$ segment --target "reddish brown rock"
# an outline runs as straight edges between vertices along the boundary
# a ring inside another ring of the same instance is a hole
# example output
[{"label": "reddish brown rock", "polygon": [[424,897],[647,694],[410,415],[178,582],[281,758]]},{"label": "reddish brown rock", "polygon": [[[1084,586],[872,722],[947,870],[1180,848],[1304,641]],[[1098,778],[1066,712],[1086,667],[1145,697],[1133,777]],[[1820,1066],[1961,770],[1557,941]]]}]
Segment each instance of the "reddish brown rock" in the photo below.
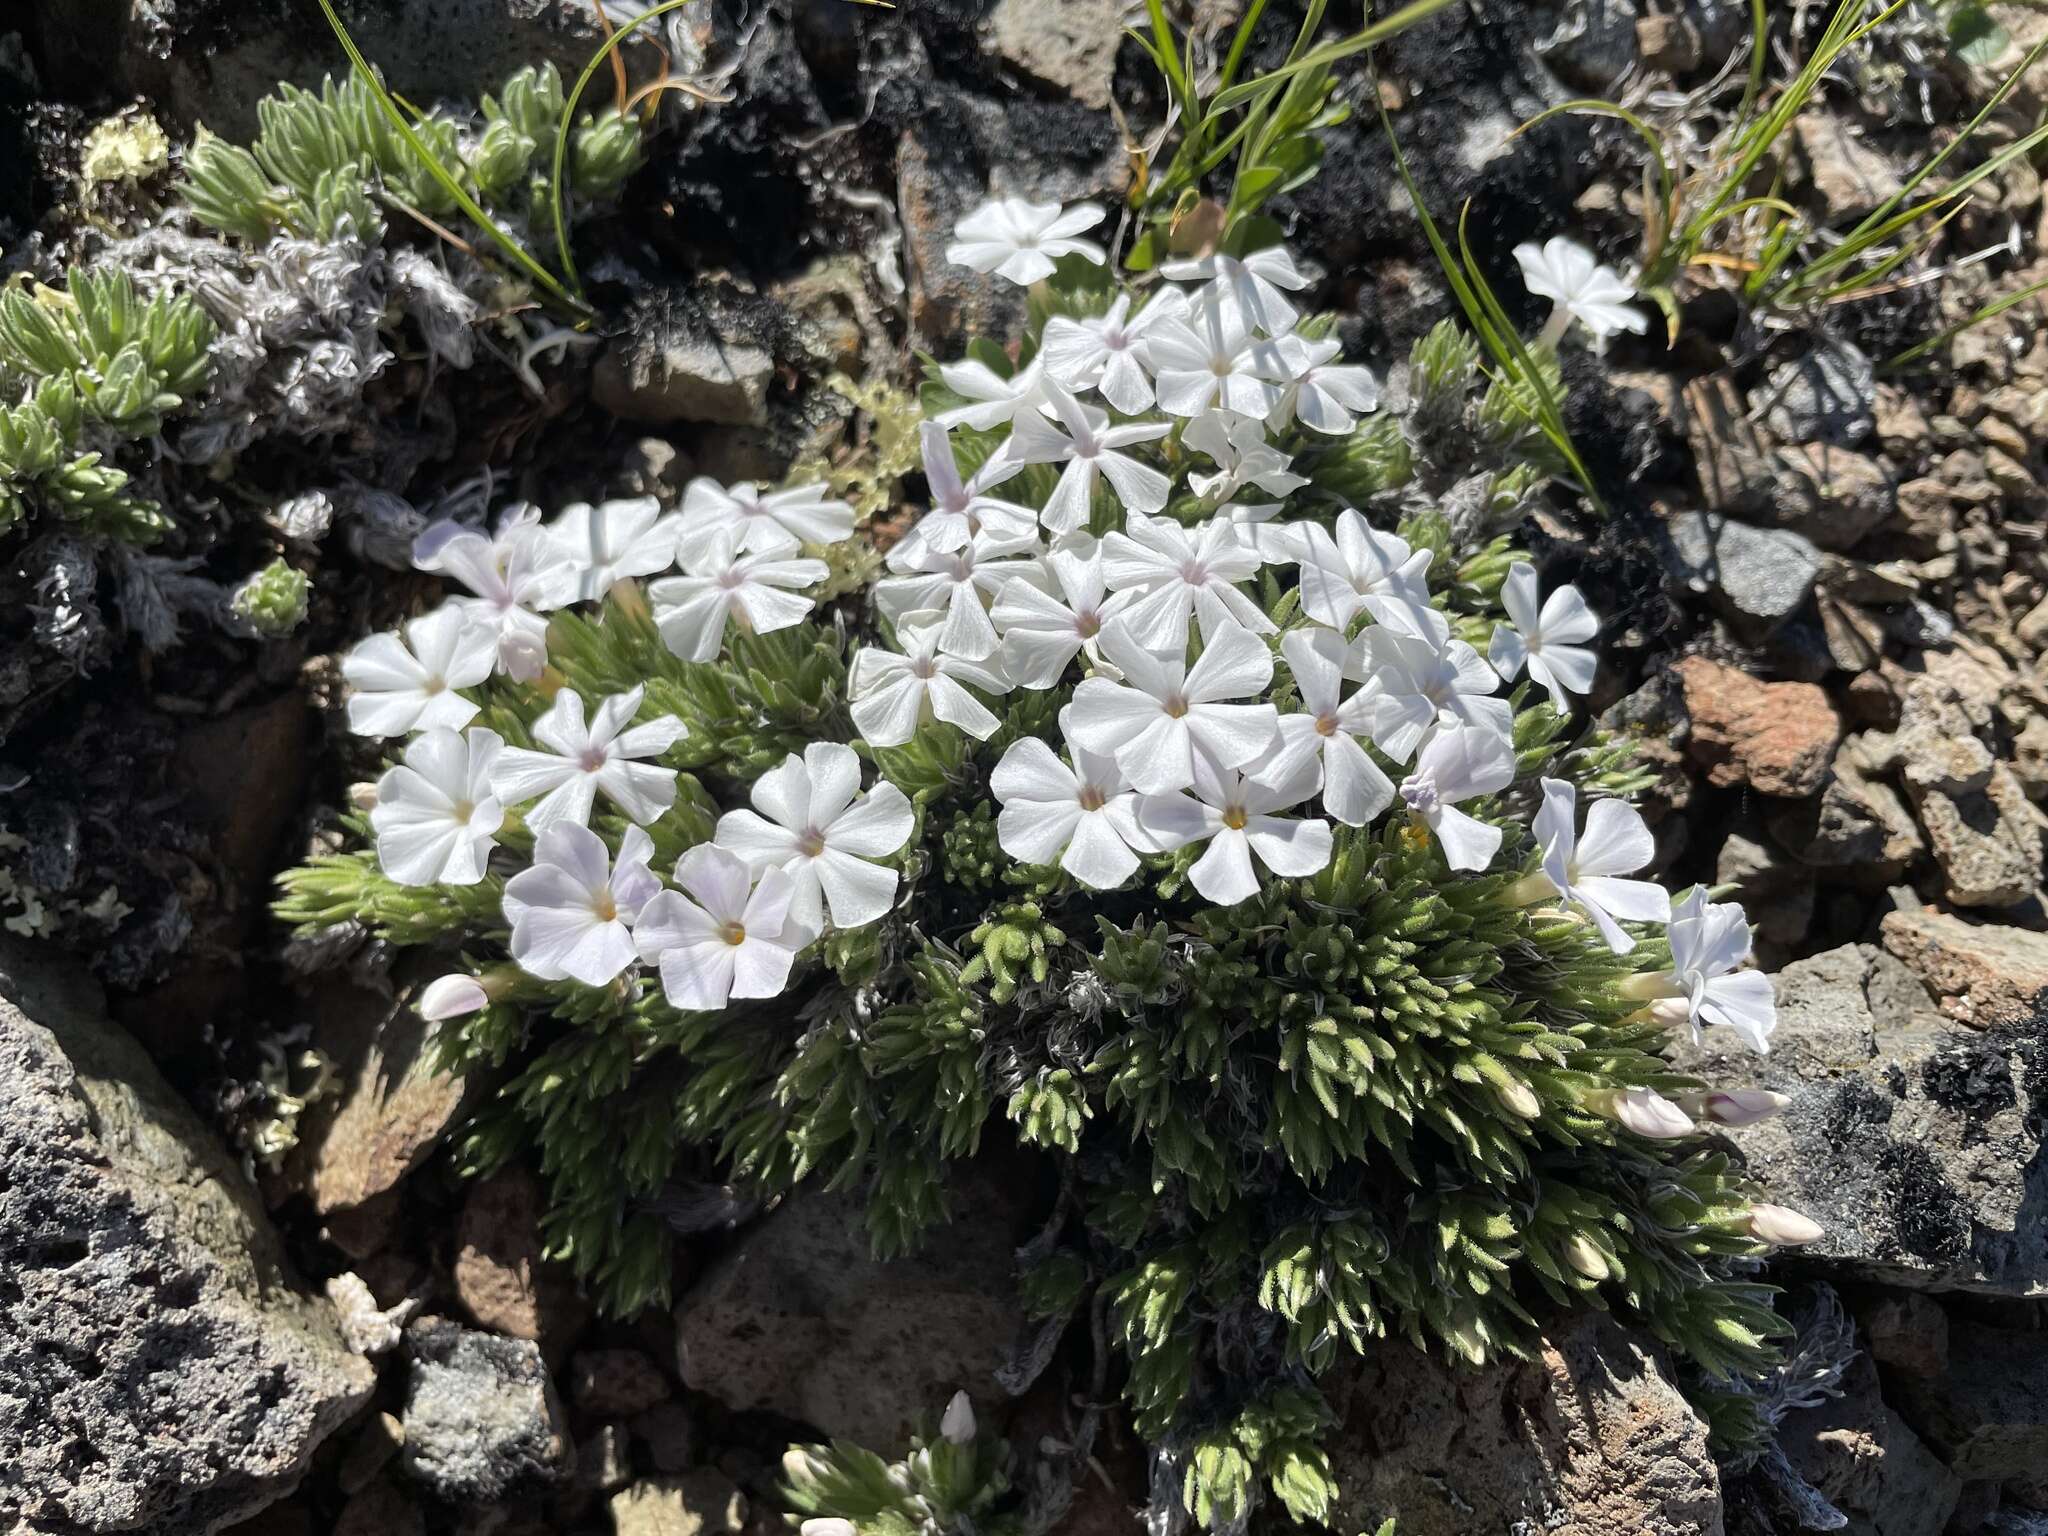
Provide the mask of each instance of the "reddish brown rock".
[{"label": "reddish brown rock", "polygon": [[478,1183],[471,1191],[460,1216],[453,1281],[464,1310],[482,1327],[520,1339],[541,1342],[551,1357],[563,1350],[588,1314],[569,1276],[558,1266],[543,1260],[539,1219],[544,1197],[536,1181],[528,1173],[513,1167]]},{"label": "reddish brown rock", "polygon": [[1910,968],[1940,997],[1945,1013],[1982,1028],[2031,1023],[2048,1011],[2048,935],[2005,926],[1969,923],[1953,915],[1928,910],[1889,913],[1881,923],[1884,946]]},{"label": "reddish brown rock", "polygon": [[1799,799],[1817,792],[1827,783],[1830,761],[1841,735],[1841,722],[1823,689],[1810,683],[1763,683],[1730,666],[1697,656],[1682,659],[1675,666],[1691,722],[1690,753],[1706,769],[1709,782],[1721,788],[1745,783],[1761,794]]}]

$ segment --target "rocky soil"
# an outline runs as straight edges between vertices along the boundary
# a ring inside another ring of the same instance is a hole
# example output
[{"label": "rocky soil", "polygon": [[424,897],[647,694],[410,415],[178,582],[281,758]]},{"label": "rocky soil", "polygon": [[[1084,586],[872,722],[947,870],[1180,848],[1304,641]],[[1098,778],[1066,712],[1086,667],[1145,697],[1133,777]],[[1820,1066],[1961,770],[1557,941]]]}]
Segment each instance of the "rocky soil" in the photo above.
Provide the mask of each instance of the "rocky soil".
[{"label": "rocky soil", "polygon": [[[1558,505],[1531,529],[1540,558],[1609,616],[1597,705],[1661,770],[1651,801],[1666,877],[1731,885],[1758,921],[1783,1020],[1773,1054],[1686,1064],[1791,1095],[1788,1114],[1730,1137],[1773,1192],[1827,1224],[1826,1240],[1777,1268],[1807,1368],[1773,1387],[1774,1449],[1718,1463],[1680,1373],[1607,1319],[1558,1319],[1532,1360],[1462,1375],[1395,1345],[1373,1352],[1335,1392],[1344,1530],[1557,1530],[1578,1536],[1824,1530],[1897,1536],[2048,1531],[2048,908],[2042,893],[2048,770],[2048,331],[2031,303],[1961,337],[1939,368],[1879,376],[1877,363],[1991,296],[2048,274],[2041,183],[2023,162],[1986,183],[1946,236],[1950,258],[2011,242],[2007,252],[1796,331],[1756,330],[1710,290],[1689,301],[1679,348],[1634,340],[1570,374],[1572,422],[1616,517],[1603,526]],[[792,1438],[846,1435],[885,1451],[961,1387],[1023,1447],[1071,1443],[1093,1391],[1081,1338],[1017,1401],[995,1379],[1026,1332],[1009,1259],[1045,1214],[1034,1168],[990,1161],[959,1225],[917,1261],[874,1262],[850,1205],[816,1194],[758,1213],[714,1185],[673,1191],[694,1240],[672,1315],[600,1320],[540,1250],[538,1188],[523,1172],[464,1181],[448,1152],[477,1088],[437,1072],[399,973],[365,952],[351,986],[297,987],[264,907],[269,879],[324,831],[361,764],[338,727],[331,654],[406,594],[359,561],[299,648],[257,674],[240,647],[196,645],[147,676],[117,656],[80,698],[0,741],[0,913],[11,931],[0,972],[0,1527],[49,1534],[724,1536],[777,1530],[776,1458]],[[944,0],[889,10],[798,0],[685,14],[668,46],[724,103],[683,109],[604,240],[605,345],[568,358],[530,419],[420,473],[439,492],[483,468],[538,498],[677,488],[690,473],[772,476],[849,414],[822,374],[910,379],[914,354],[1014,326],[1015,298],[941,260],[951,222],[991,190],[1116,200],[1131,174],[1111,97],[1138,129],[1158,116],[1153,83],[1108,0]],[[1355,106],[1383,99],[1439,212],[1471,203],[1472,245],[1509,295],[1512,244],[1572,229],[1626,258],[1641,218],[1631,140],[1578,122],[1505,139],[1533,111],[1587,91],[1666,105],[1705,85],[1740,38],[1745,8],[1712,0],[1473,0],[1404,38],[1344,87]],[[263,88],[335,67],[326,33],[286,0],[40,0],[0,21],[0,260],[48,276],[65,251],[66,148],[94,118],[139,98],[176,133],[203,119],[230,133]],[[1448,305],[1369,109],[1333,132],[1325,171],[1283,210],[1350,342],[1384,370]],[[1877,203],[1989,77],[1935,57],[1848,70],[1795,127],[1789,191],[1837,228]],[[402,91],[468,93],[526,59],[580,62],[601,32],[583,0],[357,0],[343,11]],[[1068,1528],[1134,1531],[1149,1488],[1139,1447],[1110,1420]],[[133,914],[89,942],[34,914],[83,912],[113,888]],[[2039,12],[1995,6],[2017,52],[2048,29]],[[2010,103],[2017,124],[2048,102],[2042,74]]]}]

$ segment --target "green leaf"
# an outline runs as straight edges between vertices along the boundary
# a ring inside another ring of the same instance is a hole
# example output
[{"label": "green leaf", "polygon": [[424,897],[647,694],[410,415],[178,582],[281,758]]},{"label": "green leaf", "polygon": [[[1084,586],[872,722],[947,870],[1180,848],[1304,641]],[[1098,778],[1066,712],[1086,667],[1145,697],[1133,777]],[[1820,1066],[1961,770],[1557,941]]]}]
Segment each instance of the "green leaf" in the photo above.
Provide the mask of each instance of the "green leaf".
[{"label": "green leaf", "polygon": [[1980,5],[1972,3],[1960,6],[1950,14],[1947,25],[1948,38],[1951,51],[1962,63],[1979,68],[1988,67],[2007,50],[2011,41],[2008,31]]}]

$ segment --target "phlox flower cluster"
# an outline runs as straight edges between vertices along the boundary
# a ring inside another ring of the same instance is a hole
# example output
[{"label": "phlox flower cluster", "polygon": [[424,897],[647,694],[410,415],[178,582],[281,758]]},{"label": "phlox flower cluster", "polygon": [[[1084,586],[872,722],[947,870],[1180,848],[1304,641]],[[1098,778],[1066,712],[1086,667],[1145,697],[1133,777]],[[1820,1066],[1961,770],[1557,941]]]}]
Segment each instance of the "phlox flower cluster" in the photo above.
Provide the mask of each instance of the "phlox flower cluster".
[{"label": "phlox flower cluster", "polygon": [[[516,819],[531,838],[532,858],[503,885],[511,959],[531,977],[601,986],[645,965],[677,1008],[706,1010],[782,992],[820,936],[876,923],[896,904],[919,816],[902,790],[866,765],[936,729],[989,741],[1020,694],[1058,691],[1049,728],[1011,741],[987,774],[1002,852],[1101,891],[1172,869],[1203,902],[1226,907],[1326,868],[1343,828],[1377,827],[1391,816],[1440,849],[1444,879],[1507,873],[1515,900],[1579,917],[1617,954],[1664,925],[1673,963],[1640,982],[1644,1004],[1668,1023],[1731,1026],[1761,1051],[1773,1025],[1769,985],[1752,971],[1742,910],[1635,879],[1654,851],[1636,811],[1548,777],[1515,796],[1517,683],[1565,711],[1593,685],[1599,620],[1579,592],[1515,563],[1500,597],[1507,617],[1478,647],[1459,634],[1429,584],[1432,554],[1313,493],[1303,467],[1379,407],[1378,385],[1298,305],[1309,279],[1283,247],[1170,261],[1092,311],[1058,300],[1035,351],[1006,373],[984,355],[937,367],[943,397],[921,431],[929,510],[890,548],[856,615],[846,701],[856,743],[819,740],[767,772],[671,870],[654,869],[646,832],[676,801],[677,773],[663,761],[685,729],[635,689],[596,699],[559,685],[521,747],[476,724],[472,693],[495,673],[548,689],[548,613],[638,581],[664,644],[686,662],[713,662],[736,631],[775,632],[809,616],[830,545],[854,536],[853,512],[812,486],[775,491],[696,480],[672,513],[648,498],[511,516],[494,533],[443,527],[422,538],[417,561],[463,589],[438,611],[361,644],[345,663],[356,730],[410,741],[378,787],[372,819],[382,869],[401,884],[478,882]],[[1101,208],[998,199],[961,221],[951,259],[1041,293],[1066,263],[1102,264]],[[1635,321],[1625,284],[1567,241],[1521,253],[1535,289],[1602,337]],[[1614,1118],[1647,1135],[1693,1128],[1681,1106],[1637,1093],[1610,1106]],[[591,829],[598,806],[628,827],[614,847]],[[1520,803],[1534,808],[1528,832],[1510,831]]]}]

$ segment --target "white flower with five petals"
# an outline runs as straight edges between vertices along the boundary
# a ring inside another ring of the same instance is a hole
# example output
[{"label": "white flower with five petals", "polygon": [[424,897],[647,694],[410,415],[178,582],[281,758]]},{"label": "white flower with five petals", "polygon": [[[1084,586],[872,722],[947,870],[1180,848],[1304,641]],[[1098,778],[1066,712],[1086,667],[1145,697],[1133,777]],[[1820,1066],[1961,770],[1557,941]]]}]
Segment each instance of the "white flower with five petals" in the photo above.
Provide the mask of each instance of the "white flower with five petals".
[{"label": "white flower with five petals", "polygon": [[1159,406],[1171,415],[1191,418],[1217,407],[1263,420],[1280,401],[1285,363],[1269,342],[1255,341],[1236,304],[1217,287],[1204,288],[1184,318],[1170,318],[1154,328],[1147,343]]},{"label": "white flower with five petals", "polygon": [[1291,457],[1278,451],[1267,441],[1263,422],[1218,408],[1192,420],[1183,434],[1183,442],[1210,457],[1218,466],[1217,473],[1206,475],[1190,472],[1187,481],[1197,495],[1219,501],[1228,500],[1248,484],[1268,496],[1284,498],[1310,481],[1290,470]]},{"label": "white flower with five petals", "polygon": [[599,789],[633,822],[645,826],[672,806],[677,788],[675,771],[641,759],[658,758],[686,733],[684,724],[674,716],[664,716],[637,726],[630,725],[641,706],[645,689],[638,687],[604,699],[586,725],[584,700],[572,689],[561,688],[549,709],[534,722],[531,733],[546,751],[505,746],[491,776],[494,792],[508,806],[542,797],[525,815],[526,824],[538,836],[557,824],[587,825]]},{"label": "white flower with five petals", "polygon": [[1667,893],[1654,882],[1623,878],[1646,866],[1655,855],[1654,839],[1635,808],[1613,799],[1596,800],[1589,808],[1583,836],[1575,832],[1576,794],[1571,783],[1544,777],[1540,782],[1543,798],[1532,828],[1541,856],[1543,875],[1562,900],[1586,914],[1614,954],[1629,954],[1637,941],[1620,926],[1621,921],[1669,923],[1672,907]]},{"label": "white flower with five petals", "polygon": [[1134,787],[1146,794],[1166,794],[1193,784],[1199,760],[1220,769],[1242,766],[1268,750],[1277,733],[1277,711],[1270,702],[1259,702],[1271,682],[1274,661],[1266,643],[1236,623],[1221,624],[1206,636],[1203,650],[1192,668],[1183,665],[1184,643],[1165,656],[1147,649],[1120,618],[1105,631],[1101,644],[1105,656],[1122,673],[1122,683],[1095,676],[1080,683],[1067,716],[1068,740],[1091,752],[1114,756]]},{"label": "white flower with five petals", "polygon": [[886,618],[899,623],[909,613],[931,609],[945,614],[941,645],[948,654],[970,661],[984,661],[996,652],[998,637],[984,599],[1020,579],[1041,579],[1037,560],[1019,555],[1037,548],[1035,531],[1023,537],[1004,537],[988,526],[966,543],[947,551],[920,544],[897,573],[877,581],[871,589],[874,605]]},{"label": "white flower with five petals", "polygon": [[730,526],[710,528],[684,540],[683,575],[665,577],[650,584],[646,593],[658,629],[670,652],[687,661],[708,662],[720,652],[729,619],[737,617],[745,630],[766,634],[802,622],[814,605],[795,590],[816,585],[829,574],[825,561],[788,557],[786,545],[766,554],[741,554],[741,534]]},{"label": "white flower with five petals", "polygon": [[1366,826],[1393,801],[1394,785],[1361,744],[1360,738],[1369,736],[1374,713],[1373,691],[1368,687],[1343,698],[1343,686],[1354,649],[1335,631],[1318,627],[1291,631],[1282,638],[1282,651],[1293,674],[1303,709],[1279,716],[1279,747],[1270,766],[1253,771],[1261,783],[1291,782],[1305,762],[1320,764],[1323,802],[1332,817],[1349,826]]},{"label": "white flower with five petals", "polygon": [[790,877],[779,869],[752,872],[743,860],[714,844],[700,844],[684,853],[674,872],[681,890],[664,889],[646,902],[634,926],[633,936],[641,959],[657,966],[666,999],[679,1010],[711,1011],[725,1008],[731,1000],[774,997],[785,989],[796,955],[816,935],[793,915],[794,888]]},{"label": "white flower with five petals", "polygon": [[1766,1052],[1777,1021],[1773,988],[1768,977],[1755,970],[1741,968],[1751,953],[1752,941],[1746,914],[1740,904],[1708,902],[1705,891],[1697,888],[1673,907],[1667,932],[1672,958],[1671,974],[1697,1041],[1703,1025],[1721,1025],[1734,1029],[1759,1055]]},{"label": "white flower with five petals", "polygon": [[1410,813],[1437,837],[1451,870],[1485,870],[1504,838],[1501,829],[1482,822],[1457,808],[1457,802],[1500,792],[1513,781],[1516,759],[1507,737],[1486,727],[1456,726],[1438,732],[1421,751],[1411,773],[1400,783],[1399,794]]},{"label": "white flower with five petals", "polygon": [[490,677],[496,660],[497,632],[490,624],[478,624],[464,607],[452,602],[429,614],[407,622],[401,635],[382,631],[357,644],[342,661],[342,676],[352,686],[346,712],[352,733],[389,738],[417,730],[460,729],[476,716],[480,707],[456,691],[481,684]]},{"label": "white flower with five petals", "polygon": [[447,728],[423,732],[408,744],[402,764],[389,769],[377,782],[377,802],[370,814],[379,868],[394,881],[406,886],[475,884],[483,878],[504,811],[491,790],[491,772],[503,743],[495,731],[473,726],[465,736]]},{"label": "white flower with five petals", "polygon": [[618,581],[666,570],[675,563],[680,520],[678,515],[662,516],[659,501],[652,496],[608,501],[595,505],[579,503],[566,507],[546,529],[554,560],[561,561],[569,573],[565,601],[597,601]]},{"label": "white flower with five petals", "polygon": [[536,841],[533,864],[507,882],[501,903],[509,928],[512,961],[529,974],[543,980],[572,979],[593,987],[607,984],[636,960],[631,927],[642,907],[661,887],[648,865],[654,849],[649,835],[637,825],[626,829],[614,867],[604,841],[580,823],[564,822],[549,826]]},{"label": "white flower with five petals", "polygon": [[1002,670],[1016,688],[1047,689],[1055,686],[1076,654],[1085,648],[1094,656],[1095,643],[1106,625],[1137,599],[1132,591],[1107,594],[1099,546],[1085,535],[1075,535],[1045,557],[1053,591],[1023,579],[1009,581],[999,591],[989,613],[1001,636],[999,648]]},{"label": "white flower with five petals", "polygon": [[[1155,842],[1137,825],[1138,798],[1115,759],[1069,743],[1071,767],[1041,739],[1025,737],[1012,744],[990,777],[990,789],[1003,807],[997,819],[998,842],[1005,853],[1025,864],[1056,865],[1095,890],[1116,888],[1137,871],[1140,853],[1155,851]],[[1062,711],[1063,730],[1068,711]]]},{"label": "white flower with five petals", "polygon": [[1531,677],[1545,688],[1558,711],[1569,710],[1571,695],[1584,695],[1592,686],[1597,668],[1597,654],[1585,643],[1597,637],[1599,621],[1576,588],[1568,584],[1557,588],[1538,606],[1539,589],[1536,571],[1528,562],[1516,562],[1510,569],[1500,594],[1511,623],[1495,627],[1487,658],[1504,680],[1511,682],[1526,663]]},{"label": "white flower with five petals", "polygon": [[740,552],[755,554],[794,553],[802,544],[829,545],[851,537],[856,516],[849,504],[829,497],[823,484],[811,484],[770,492],[752,483],[737,483],[729,487],[702,475],[686,484],[681,508],[681,545],[686,557],[696,539],[724,532],[733,533]]},{"label": "white flower with five petals", "polygon": [[574,598],[574,588],[559,564],[550,562],[548,536],[538,524],[521,519],[502,526],[494,537],[448,521],[431,526],[414,541],[414,566],[451,577],[473,595],[449,599],[475,622],[491,629],[497,637],[497,667],[519,681],[533,681],[545,666],[547,621],[541,614]]},{"label": "white flower with five petals", "polygon": [[1285,817],[1277,814],[1314,796],[1318,777],[1313,760],[1305,760],[1289,778],[1268,785],[1202,762],[1197,767],[1191,794],[1146,797],[1139,806],[1139,826],[1167,850],[1206,841],[1206,851],[1189,869],[1190,882],[1203,897],[1221,906],[1233,905],[1257,893],[1260,883],[1254,861],[1276,875],[1292,879],[1312,875],[1328,864],[1334,842],[1328,823],[1316,818]]},{"label": "white flower with five petals", "polygon": [[923,721],[934,718],[953,725],[982,741],[999,728],[1000,720],[967,691],[970,686],[992,694],[1006,693],[1010,685],[1002,675],[982,663],[953,656],[940,648],[946,616],[929,610],[905,615],[896,624],[901,653],[866,646],[856,653],[848,673],[849,708],[861,737],[872,747],[895,747],[910,741]]},{"label": "white flower with five petals", "polygon": [[1173,260],[1160,264],[1161,275],[1173,281],[1210,283],[1210,291],[1227,296],[1252,327],[1275,339],[1291,331],[1299,313],[1281,290],[1300,291],[1309,283],[1286,248],[1275,244],[1239,258],[1219,253],[1207,257]]},{"label": "white flower with five petals", "polygon": [[1573,318],[1585,325],[1600,346],[1616,332],[1644,333],[1647,328],[1647,318],[1629,302],[1635,298],[1635,287],[1611,268],[1599,264],[1593,252],[1578,243],[1560,235],[1539,246],[1531,241],[1516,246],[1513,251],[1529,293],[1552,300],[1555,307],[1544,336],[1554,344]]},{"label": "white flower with five petals", "polygon": [[955,225],[955,240],[946,247],[946,260],[982,273],[994,273],[1025,287],[1052,275],[1057,258],[1074,254],[1100,266],[1108,255],[1098,243],[1078,237],[1102,222],[1105,212],[1099,205],[1084,202],[1066,208],[1056,202],[1038,203],[1019,198],[998,198],[987,201]]},{"label": "white flower with five petals", "polygon": [[1064,464],[1061,477],[1039,513],[1045,528],[1060,534],[1086,527],[1093,490],[1099,477],[1107,480],[1125,508],[1134,512],[1153,513],[1165,506],[1171,483],[1165,475],[1120,450],[1129,446],[1162,438],[1172,429],[1165,422],[1137,422],[1109,426],[1107,415],[1081,403],[1057,384],[1047,383],[1044,393],[1065,431],[1035,413],[1018,416],[1004,454],[1022,464]]},{"label": "white flower with five petals", "polygon": [[715,841],[759,870],[780,869],[794,882],[793,916],[814,929],[821,927],[828,909],[833,926],[844,931],[873,922],[890,910],[898,882],[898,871],[875,862],[899,852],[911,835],[916,819],[908,800],[894,784],[880,780],[866,795],[860,794],[861,762],[850,746],[822,741],[808,745],[801,759],[793,755],[757,779],[750,794],[753,809],[729,811],[719,820]]},{"label": "white flower with five petals", "polygon": [[923,468],[932,497],[932,508],[889,553],[891,569],[909,570],[924,549],[951,551],[969,543],[986,529],[1002,544],[1026,549],[1036,540],[1037,514],[1031,509],[990,496],[989,492],[1023,471],[1025,465],[1000,453],[991,456],[970,478],[962,479],[947,429],[927,420],[920,428]]},{"label": "white flower with five petals", "polygon": [[1129,315],[1130,294],[1119,294],[1104,315],[1088,317],[1053,316],[1045,324],[1040,353],[1047,373],[1070,390],[1094,388],[1109,405],[1128,416],[1150,408],[1155,398],[1145,343],[1146,334],[1164,320],[1181,318],[1187,307],[1179,290],[1164,290],[1133,317]]},{"label": "white flower with five petals", "polygon": [[1292,420],[1318,433],[1335,436],[1353,432],[1357,416],[1378,408],[1379,388],[1368,368],[1335,362],[1343,348],[1335,337],[1314,342],[1295,335],[1281,338],[1275,345],[1289,374],[1282,397],[1269,418],[1269,424],[1277,429]]},{"label": "white flower with five petals", "polygon": [[1512,731],[1513,714],[1507,700],[1494,696],[1500,679],[1470,645],[1451,636],[1447,621],[1432,607],[1416,613],[1427,633],[1413,636],[1383,621],[1363,632],[1357,665],[1360,674],[1370,679],[1376,698],[1373,738],[1377,747],[1399,762],[1405,762],[1440,725],[1466,724],[1506,738]]},{"label": "white flower with five petals", "polygon": [[1205,638],[1222,627],[1241,627],[1258,634],[1273,634],[1277,627],[1237,584],[1254,576],[1263,562],[1254,545],[1234,522],[1218,517],[1190,530],[1171,518],[1132,516],[1126,520],[1126,531],[1109,533],[1102,542],[1103,571],[1107,584],[1116,591],[1136,591],[1141,597],[1123,616],[1124,623],[1141,644],[1154,651],[1177,651],[1185,648],[1190,618],[1196,619]]},{"label": "white flower with five petals", "polygon": [[[1414,550],[1397,535],[1372,529],[1358,512],[1347,508],[1339,513],[1332,531],[1314,523],[1303,526],[1299,581],[1303,611],[1318,622],[1345,631],[1370,597],[1385,598],[1409,611],[1429,608],[1426,575],[1432,560],[1428,550]],[[1402,612],[1390,607],[1386,620],[1414,634],[1425,633],[1426,621],[1411,614],[1404,623]]]}]

